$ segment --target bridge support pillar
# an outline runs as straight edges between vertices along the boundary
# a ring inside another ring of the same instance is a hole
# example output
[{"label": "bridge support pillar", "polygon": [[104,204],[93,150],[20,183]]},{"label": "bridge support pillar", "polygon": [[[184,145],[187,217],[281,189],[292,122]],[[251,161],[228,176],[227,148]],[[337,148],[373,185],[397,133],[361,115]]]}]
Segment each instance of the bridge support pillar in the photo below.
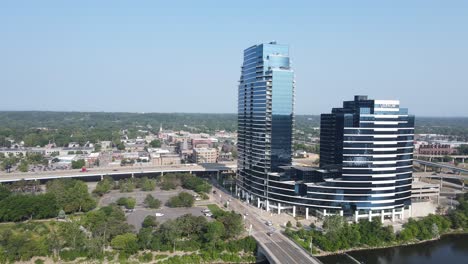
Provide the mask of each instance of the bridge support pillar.
[{"label": "bridge support pillar", "polygon": [[372,220],[372,210],[369,210],[368,213],[369,218],[369,222],[373,221]]},{"label": "bridge support pillar", "polygon": [[344,211],[342,210],[340,210],[340,216],[343,216],[344,215]]},{"label": "bridge support pillar", "polygon": [[381,210],[381,221],[383,224],[384,220],[384,210]]},{"label": "bridge support pillar", "polygon": [[412,217],[412,205],[409,205],[409,217],[408,215],[409,218]]},{"label": "bridge support pillar", "polygon": [[325,208],[323,211],[323,217],[327,216],[327,211]]},{"label": "bridge support pillar", "polygon": [[278,202],[278,207],[277,205],[278,209],[277,207],[278,211],[278,214],[281,214],[281,203]]},{"label": "bridge support pillar", "polygon": [[294,204],[292,213],[293,217],[296,217],[296,207]]},{"label": "bridge support pillar", "polygon": [[355,222],[357,223],[358,222],[359,214],[359,210],[356,210],[355,213]]},{"label": "bridge support pillar", "polygon": [[309,218],[309,209],[307,206],[305,209],[305,217],[307,221]]},{"label": "bridge support pillar", "polygon": [[395,222],[395,209],[392,209],[392,222]]},{"label": "bridge support pillar", "polygon": [[104,179],[104,175],[100,175],[101,181],[105,180]]},{"label": "bridge support pillar", "polygon": [[134,173],[131,173],[131,178],[134,178]]},{"label": "bridge support pillar", "polygon": [[219,181],[219,179],[220,173],[218,169],[217,174],[217,181]]},{"label": "bridge support pillar", "polygon": [[257,207],[260,208],[260,206],[261,202],[259,197],[257,197]]},{"label": "bridge support pillar", "polygon": [[266,200],[266,211],[269,212],[270,210],[269,204],[269,200]]},{"label": "bridge support pillar", "polygon": [[424,165],[424,172],[427,172],[427,165]]}]

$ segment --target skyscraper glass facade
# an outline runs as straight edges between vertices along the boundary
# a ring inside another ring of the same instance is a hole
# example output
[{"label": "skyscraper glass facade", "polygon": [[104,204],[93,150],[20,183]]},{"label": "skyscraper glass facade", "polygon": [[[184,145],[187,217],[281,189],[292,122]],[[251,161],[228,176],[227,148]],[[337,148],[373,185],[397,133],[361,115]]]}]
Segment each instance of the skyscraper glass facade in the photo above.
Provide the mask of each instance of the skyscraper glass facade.
[{"label": "skyscraper glass facade", "polygon": [[290,165],[292,154],[292,142],[294,95],[294,73],[290,66],[289,50],[288,46],[271,42],[250,47],[244,51],[244,58],[238,91],[238,187],[245,191],[258,197],[265,197],[267,193],[267,181],[268,173],[279,171],[281,165]]},{"label": "skyscraper glass facade", "polygon": [[396,208],[402,208],[411,204],[411,194],[414,130],[414,116],[408,115],[407,109],[399,107],[399,101],[393,100],[370,100],[365,96],[356,96],[353,101],[345,101],[342,108],[334,108],[330,114],[321,114],[321,123],[320,168],[327,170],[334,169],[340,171],[339,177],[326,179],[322,187],[313,187],[314,192],[330,192],[334,194],[328,196],[333,200],[333,204],[340,205],[347,212],[359,210],[364,213],[374,210],[392,210]]},{"label": "skyscraper glass facade", "polygon": [[353,101],[345,101],[342,108],[334,108],[330,114],[322,114],[321,122],[320,168],[291,166],[292,154],[294,92],[295,86],[294,73],[290,66],[289,47],[272,42],[253,46],[244,51],[244,59],[238,90],[238,169],[236,194],[268,210],[275,210],[279,213],[283,210],[304,213],[308,217],[310,208],[323,215],[338,214],[345,216],[353,216],[356,221],[362,218],[371,219],[375,216],[394,219],[404,217],[404,208],[410,208],[411,200],[414,119],[405,108],[399,108],[399,100],[370,100],[365,96],[356,96]]}]

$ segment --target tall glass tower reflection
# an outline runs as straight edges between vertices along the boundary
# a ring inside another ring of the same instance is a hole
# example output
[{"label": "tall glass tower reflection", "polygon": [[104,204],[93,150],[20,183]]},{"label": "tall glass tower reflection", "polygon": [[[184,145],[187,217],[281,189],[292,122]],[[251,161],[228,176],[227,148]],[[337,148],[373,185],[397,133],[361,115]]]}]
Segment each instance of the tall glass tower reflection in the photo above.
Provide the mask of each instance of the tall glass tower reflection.
[{"label": "tall glass tower reflection", "polygon": [[294,93],[294,73],[290,66],[289,49],[288,45],[281,45],[274,42],[255,45],[244,50],[244,58],[238,91],[238,187],[250,197],[257,197],[259,201],[268,197],[268,173],[281,171],[279,166],[290,165],[292,157],[292,144]]}]

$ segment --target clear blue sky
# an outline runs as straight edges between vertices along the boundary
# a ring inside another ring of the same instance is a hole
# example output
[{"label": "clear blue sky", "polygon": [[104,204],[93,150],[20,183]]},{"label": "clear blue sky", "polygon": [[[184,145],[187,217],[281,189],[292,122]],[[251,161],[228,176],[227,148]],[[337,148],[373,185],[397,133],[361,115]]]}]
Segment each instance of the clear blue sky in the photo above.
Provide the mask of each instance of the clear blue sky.
[{"label": "clear blue sky", "polygon": [[148,112],[236,112],[237,88],[243,49],[254,44],[273,40],[289,45],[296,75],[296,112],[300,114],[317,114],[328,111],[356,94],[365,94],[377,99],[397,99],[414,114],[428,116],[468,116],[468,1],[348,1],[155,1],[14,1],[0,1],[0,110],[113,111]]}]

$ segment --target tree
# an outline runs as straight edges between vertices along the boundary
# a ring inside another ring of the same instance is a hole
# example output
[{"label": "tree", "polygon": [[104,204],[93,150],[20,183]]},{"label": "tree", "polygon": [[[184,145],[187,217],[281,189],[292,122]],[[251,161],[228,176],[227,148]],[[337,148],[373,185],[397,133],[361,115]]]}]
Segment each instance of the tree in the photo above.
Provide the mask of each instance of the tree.
[{"label": "tree", "polygon": [[97,183],[95,190],[93,190],[93,193],[98,194],[96,195],[101,196],[113,189],[114,183],[113,179],[107,176]]},{"label": "tree", "polygon": [[136,204],[136,199],[132,197],[122,197],[118,199],[117,202],[118,205],[123,206],[127,209],[134,209]]},{"label": "tree", "polygon": [[330,232],[336,232],[340,230],[343,227],[344,223],[344,219],[342,216],[338,215],[333,215],[329,216],[326,216],[324,219],[323,223],[323,227],[327,233]]},{"label": "tree", "polygon": [[96,202],[91,196],[88,191],[87,185],[83,182],[79,180],[71,179],[57,179],[46,183],[47,192],[55,196],[58,204],[66,213],[80,212],[84,211],[88,211],[96,207]]},{"label": "tree", "polygon": [[131,231],[131,226],[127,224],[125,215],[122,210],[118,207],[114,205],[103,207],[98,210],[92,211],[87,213],[85,218],[83,222],[85,227],[92,232],[93,237],[101,237],[105,241],[107,241],[118,235]]},{"label": "tree", "polygon": [[208,222],[205,228],[204,239],[209,243],[215,243],[221,240],[221,238],[225,236],[225,228],[223,224],[218,221]]},{"label": "tree", "polygon": [[84,167],[85,165],[85,160],[83,159],[78,159],[80,160],[72,161],[72,169],[80,169]]},{"label": "tree", "polygon": [[6,198],[11,195],[11,191],[6,187],[4,186],[6,185],[0,185],[0,201]]},{"label": "tree", "polygon": [[431,233],[433,238],[439,237],[440,233],[439,235],[439,229],[436,223],[433,223],[431,229]]},{"label": "tree", "polygon": [[28,162],[26,160],[22,160],[19,166],[18,167],[19,171],[22,172],[28,172],[29,166]]},{"label": "tree", "polygon": [[216,219],[217,220],[221,222],[224,226],[226,231],[225,233],[225,237],[229,239],[237,236],[242,233],[243,229],[242,216],[238,214],[233,211],[232,211],[223,215]]},{"label": "tree", "polygon": [[160,208],[161,204],[161,201],[159,199],[155,199],[151,194],[149,194],[145,197],[144,204],[148,207],[154,209],[156,209]]},{"label": "tree", "polygon": [[142,227],[144,228],[148,228],[149,227],[153,228],[157,227],[159,223],[157,221],[156,216],[150,215],[147,215],[142,223]]},{"label": "tree", "polygon": [[25,194],[11,195],[7,197],[0,201],[0,221],[21,221],[29,219],[39,219],[52,218],[57,216],[59,210],[56,199],[52,194],[47,193],[45,194],[39,194],[35,195]]},{"label": "tree", "polygon": [[176,196],[172,197],[168,200],[167,205],[170,207],[192,207],[194,203],[195,200],[193,196],[190,194],[186,192],[181,192]]},{"label": "tree", "polygon": [[138,240],[138,245],[139,243],[140,248],[144,249],[148,249],[150,248],[153,237],[153,228],[151,227],[144,227],[140,229],[137,236]]},{"label": "tree", "polygon": [[126,149],[124,143],[122,142],[120,142],[116,144],[117,149],[120,150],[125,150]]},{"label": "tree", "polygon": [[287,229],[288,228],[291,228],[292,226],[292,224],[289,220],[286,224]]},{"label": "tree", "polygon": [[137,252],[138,250],[137,236],[134,234],[130,233],[126,233],[124,234],[118,235],[112,239],[111,244],[111,246],[115,249],[122,251],[128,254],[133,254]]},{"label": "tree", "polygon": [[155,139],[156,140],[152,140],[149,145],[150,145],[151,148],[160,148],[161,146],[161,142],[159,140]]},{"label": "tree", "polygon": [[142,191],[151,191],[155,190],[156,185],[156,181],[153,179],[149,179],[146,177],[144,177],[139,181],[140,183],[138,187],[140,187]]}]

